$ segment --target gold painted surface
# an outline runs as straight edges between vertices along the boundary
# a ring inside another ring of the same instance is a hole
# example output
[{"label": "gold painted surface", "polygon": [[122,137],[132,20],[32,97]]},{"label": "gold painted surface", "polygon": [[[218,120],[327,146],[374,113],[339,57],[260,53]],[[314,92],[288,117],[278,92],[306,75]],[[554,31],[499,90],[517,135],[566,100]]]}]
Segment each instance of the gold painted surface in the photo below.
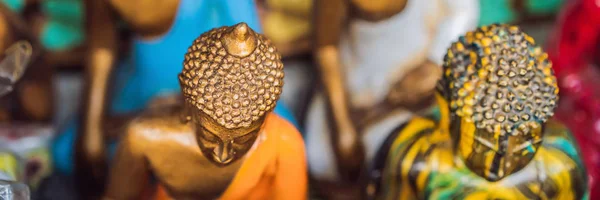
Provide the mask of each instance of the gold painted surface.
[{"label": "gold painted surface", "polygon": [[280,95],[283,84],[283,65],[275,48],[268,39],[252,30],[243,22],[232,27],[223,27],[211,30],[200,36],[188,50],[184,62],[184,69],[179,76],[183,94],[187,102],[201,110],[224,127],[232,129],[249,127],[266,113],[273,109]]},{"label": "gold painted surface", "polygon": [[[443,86],[448,88],[446,95],[450,102],[450,110],[456,114],[455,123],[460,123],[461,131],[461,144],[458,149],[469,168],[486,179],[493,181],[501,179],[525,167],[533,157],[541,144],[542,130],[542,124],[552,116],[558,97],[558,87],[546,54],[541,51],[530,36],[524,33],[517,26],[499,25],[483,26],[476,31],[468,32],[463,40],[453,44],[445,60]],[[483,49],[479,53],[476,49]]]},{"label": "gold painted surface", "polygon": [[[381,180],[381,188],[371,189],[371,196],[381,199],[585,199],[588,193],[586,173],[576,145],[567,129],[559,123],[551,119],[557,97],[556,82],[546,56],[527,35],[514,26],[494,25],[479,28],[452,45],[446,57],[444,77],[440,80],[436,97],[442,118],[436,124],[433,120],[416,117],[403,127],[389,148]],[[532,94],[525,94],[532,88],[537,88]],[[520,109],[519,104],[526,108]]]},{"label": "gold painted surface", "polygon": [[[522,169],[497,181],[490,181],[483,178],[471,171],[462,160],[453,143],[456,139],[450,133],[440,128],[427,126],[435,122],[426,119],[418,118],[410,122],[406,128],[398,135],[408,135],[408,136],[396,138],[390,152],[384,172],[382,182],[382,188],[376,193],[372,195],[379,199],[451,199],[455,198],[466,199],[584,199],[587,193],[587,183],[584,166],[578,156],[575,144],[564,127],[555,127],[542,138],[546,141],[539,147],[533,159]],[[557,121],[548,121],[548,127]],[[556,132],[561,134],[550,134],[550,132]]]},{"label": "gold painted surface", "polygon": [[120,146],[112,168],[106,199],[127,199],[138,197],[146,185],[150,173],[155,174],[161,186],[167,194],[168,198],[179,199],[207,199],[219,197],[223,199],[265,199],[265,197],[281,197],[276,199],[306,199],[307,180],[306,167],[303,143],[300,135],[290,123],[274,114],[269,114],[260,130],[256,139],[251,141],[251,149],[240,159],[218,166],[201,151],[203,147],[197,142],[198,133],[194,131],[194,123],[182,123],[180,117],[184,110],[180,106],[171,105],[150,110],[130,123],[127,135]]},{"label": "gold painted surface", "polygon": [[264,199],[268,197],[279,199],[305,199],[307,179],[303,141],[296,129],[287,121],[271,113],[281,92],[283,73],[280,57],[268,39],[252,30],[244,22],[233,26],[217,28],[202,34],[190,47],[185,57],[184,68],[179,77],[185,102],[157,103],[128,125],[126,137],[120,146],[112,169],[106,199],[125,199],[138,198],[147,184],[149,173],[155,174],[160,184],[160,192],[157,198],[192,199]]}]

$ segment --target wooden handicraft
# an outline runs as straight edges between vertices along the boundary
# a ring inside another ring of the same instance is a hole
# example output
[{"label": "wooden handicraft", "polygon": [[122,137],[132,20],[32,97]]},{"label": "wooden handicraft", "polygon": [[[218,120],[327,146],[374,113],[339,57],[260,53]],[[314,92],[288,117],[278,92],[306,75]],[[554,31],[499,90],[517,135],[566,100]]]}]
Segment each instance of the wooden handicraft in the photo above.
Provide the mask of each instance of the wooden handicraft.
[{"label": "wooden handicraft", "polygon": [[159,186],[155,199],[299,199],[306,199],[307,179],[305,158],[302,137],[293,125],[272,111],[281,93],[283,75],[283,65],[276,49],[267,38],[255,32],[243,22],[233,26],[213,29],[199,36],[189,48],[185,56],[184,69],[179,75],[184,102],[152,107],[128,124],[127,134],[119,146],[112,169],[106,197],[110,199],[126,199],[139,198],[148,181],[150,173],[156,177]]},{"label": "wooden handicraft", "polygon": [[438,121],[417,117],[399,127],[388,139],[380,152],[377,163],[371,171],[371,181],[365,189],[371,197],[385,199],[397,198],[404,199],[587,199],[588,191],[585,170],[578,149],[567,128],[552,119],[558,98],[558,88],[547,54],[534,44],[534,40],[515,26],[503,25],[491,25],[469,32],[452,45],[445,58],[443,78],[439,81],[436,96],[442,118]]},{"label": "wooden handicraft", "polygon": [[[387,136],[397,125],[406,122],[414,111],[420,112],[428,109],[433,101],[433,92],[438,79],[441,74],[441,61],[446,50],[453,40],[461,34],[476,27],[479,15],[478,0],[439,1],[435,0],[329,0],[327,1],[314,1],[315,60],[320,72],[320,79],[324,87],[316,91],[308,107],[305,122],[305,131],[310,173],[324,194],[343,195],[339,198],[353,198],[358,190],[349,186],[357,184],[362,170],[368,165]],[[333,188],[342,188],[338,192]]]}]

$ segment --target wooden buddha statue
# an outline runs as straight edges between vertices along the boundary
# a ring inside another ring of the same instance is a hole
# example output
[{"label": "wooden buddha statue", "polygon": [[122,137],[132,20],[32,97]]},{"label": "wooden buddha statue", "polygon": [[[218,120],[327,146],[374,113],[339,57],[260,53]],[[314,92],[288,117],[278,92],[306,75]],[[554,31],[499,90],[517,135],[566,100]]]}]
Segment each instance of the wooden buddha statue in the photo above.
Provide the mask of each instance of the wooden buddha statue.
[{"label": "wooden buddha statue", "polygon": [[305,154],[302,137],[293,125],[272,111],[281,93],[283,82],[283,66],[276,48],[262,35],[256,33],[243,22],[234,26],[217,28],[204,33],[194,41],[185,55],[184,68],[179,77],[184,99],[181,103],[164,104],[150,108],[127,125],[127,132],[120,144],[110,174],[108,188],[105,195],[106,199],[133,199],[140,196],[149,179],[149,175],[153,174],[160,186],[156,199],[299,199],[306,199],[307,181]]},{"label": "wooden buddha statue", "polygon": [[354,182],[358,176],[361,166],[370,161],[383,140],[396,125],[404,122],[411,116],[407,109],[416,110],[428,106],[428,102],[433,102],[433,91],[436,82],[441,73],[441,62],[443,55],[453,39],[476,26],[478,19],[478,0],[439,1],[433,0],[330,0],[314,2],[315,11],[315,59],[321,73],[321,79],[324,89],[316,93],[307,109],[305,130],[310,172],[320,182],[327,183]]},{"label": "wooden buddha statue", "polygon": [[536,46],[532,38],[515,26],[501,25],[491,25],[469,32],[452,45],[445,58],[443,78],[439,81],[436,96],[442,118],[437,122],[428,119],[417,117],[402,125],[388,137],[370,174],[373,181],[367,186],[368,195],[380,199],[587,199],[588,190],[585,169],[579,155],[579,151],[568,129],[551,118],[558,101],[558,89],[551,65],[546,53]]},{"label": "wooden buddha statue", "polygon": [[[114,155],[112,149],[120,140],[120,129],[125,122],[148,106],[159,97],[169,96],[180,92],[180,86],[176,77],[180,69],[172,65],[179,63],[188,46],[188,42],[194,40],[198,35],[215,27],[228,26],[243,22],[260,34],[260,23],[256,7],[255,0],[217,1],[211,0],[171,0],[157,1],[135,0],[93,0],[84,2],[86,7],[87,40],[88,44],[86,58],[86,75],[80,115],[68,123],[55,142],[55,157],[57,169],[63,173],[74,175],[82,198],[101,195],[106,181],[106,174],[110,157]],[[123,55],[118,53],[123,49],[117,33],[119,21],[123,21],[131,34],[131,52],[124,62],[120,62]],[[273,111],[292,122],[293,117],[282,103],[278,103]],[[116,131],[110,127],[118,127]]]}]

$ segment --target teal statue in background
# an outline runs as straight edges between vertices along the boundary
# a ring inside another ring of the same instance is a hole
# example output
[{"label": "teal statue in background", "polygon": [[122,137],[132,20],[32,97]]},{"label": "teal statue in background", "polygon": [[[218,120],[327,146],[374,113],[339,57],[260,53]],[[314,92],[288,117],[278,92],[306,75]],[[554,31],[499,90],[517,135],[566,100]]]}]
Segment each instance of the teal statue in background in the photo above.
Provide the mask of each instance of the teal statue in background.
[{"label": "teal statue in background", "polygon": [[[50,51],[61,51],[71,49],[83,44],[85,36],[84,33],[84,25],[83,0],[39,0],[39,8],[41,12],[39,15],[43,17],[44,23],[39,24],[42,27],[33,27],[34,30],[39,30],[38,36],[43,47]],[[15,13],[22,14],[27,6],[34,2],[31,0],[1,0],[0,2]]]},{"label": "teal statue in background", "polygon": [[517,23],[524,21],[536,20],[546,18],[553,16],[559,11],[564,1],[565,0],[480,0],[480,20],[479,25],[488,25],[496,23]]}]

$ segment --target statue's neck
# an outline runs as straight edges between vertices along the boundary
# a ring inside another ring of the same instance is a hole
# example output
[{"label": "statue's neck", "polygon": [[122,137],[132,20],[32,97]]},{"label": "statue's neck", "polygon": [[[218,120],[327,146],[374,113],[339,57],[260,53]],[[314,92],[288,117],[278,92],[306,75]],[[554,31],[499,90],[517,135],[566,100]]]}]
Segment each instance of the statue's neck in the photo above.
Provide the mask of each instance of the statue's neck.
[{"label": "statue's neck", "polygon": [[440,94],[436,92],[436,98],[440,111],[440,119],[438,124],[438,128],[441,132],[449,135],[452,141],[455,151],[458,156],[463,155],[463,153],[466,153],[465,149],[461,149],[461,147],[471,146],[467,144],[462,144],[473,140],[471,138],[474,135],[463,135],[467,131],[461,131],[460,128],[469,128],[460,126],[460,121],[456,120],[452,120],[451,114],[450,113],[450,109],[448,101]]},{"label": "statue's neck", "polygon": [[435,98],[439,107],[440,113],[440,119],[438,123],[438,126],[441,131],[445,132],[449,132],[450,125],[451,121],[450,118],[449,105],[447,101],[441,94],[437,93],[435,93]]}]

